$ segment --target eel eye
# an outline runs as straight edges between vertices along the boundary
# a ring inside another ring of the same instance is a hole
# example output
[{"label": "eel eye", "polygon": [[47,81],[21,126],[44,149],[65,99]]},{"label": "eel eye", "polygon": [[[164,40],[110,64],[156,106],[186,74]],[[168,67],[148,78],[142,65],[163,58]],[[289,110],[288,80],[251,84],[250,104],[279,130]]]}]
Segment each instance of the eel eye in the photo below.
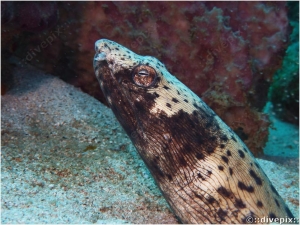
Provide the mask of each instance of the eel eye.
[{"label": "eel eye", "polygon": [[154,84],[155,81],[157,76],[156,72],[152,67],[145,65],[138,65],[133,69],[132,76],[133,82],[137,85],[143,87],[149,87]]},{"label": "eel eye", "polygon": [[150,73],[146,70],[140,70],[138,73],[139,76],[148,76],[149,74]]}]

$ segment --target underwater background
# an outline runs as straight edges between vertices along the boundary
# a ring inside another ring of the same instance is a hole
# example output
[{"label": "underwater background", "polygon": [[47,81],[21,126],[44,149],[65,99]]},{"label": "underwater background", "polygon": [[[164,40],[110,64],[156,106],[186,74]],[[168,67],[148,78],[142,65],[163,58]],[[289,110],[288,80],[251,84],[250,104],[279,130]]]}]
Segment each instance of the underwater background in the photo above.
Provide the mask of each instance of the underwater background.
[{"label": "underwater background", "polygon": [[299,217],[299,2],[1,2],[1,144],[1,223],[178,223],[158,189],[146,167],[123,130],[106,104],[93,70],[94,44],[96,40],[107,38],[125,46],[138,54],[154,56],[164,63],[169,71],[199,95],[240,137],[254,154],[264,170],[295,216]]}]

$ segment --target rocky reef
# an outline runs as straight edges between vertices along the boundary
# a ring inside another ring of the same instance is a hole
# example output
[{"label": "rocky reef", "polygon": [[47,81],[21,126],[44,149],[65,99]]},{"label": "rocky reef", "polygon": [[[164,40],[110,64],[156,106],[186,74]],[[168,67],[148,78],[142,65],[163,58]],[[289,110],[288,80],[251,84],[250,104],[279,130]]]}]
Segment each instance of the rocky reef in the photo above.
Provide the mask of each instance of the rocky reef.
[{"label": "rocky reef", "polygon": [[[2,40],[2,53],[6,59],[3,64],[8,64],[9,56],[14,55],[19,57],[23,66],[30,64],[56,75],[102,101],[104,99],[93,72],[92,61],[94,54],[94,42],[101,38],[111,39],[129,48],[138,54],[154,56],[164,63],[172,74],[177,77],[197,94],[202,97],[231,128],[235,130],[256,156],[261,153],[268,136],[268,118],[261,111],[267,100],[268,88],[274,72],[281,67],[282,57],[288,44],[289,26],[287,14],[287,8],[285,2],[78,2],[34,3],[8,3],[3,2],[2,7]],[[4,66],[4,80],[9,77],[10,66]],[[34,7],[42,10],[35,10],[35,16],[31,16]],[[9,89],[10,82],[9,85],[4,84],[5,89]],[[19,15],[19,11],[25,12]]]},{"label": "rocky reef", "polygon": [[285,121],[299,125],[299,2],[289,2],[289,12],[290,24],[293,30],[290,36],[290,43],[286,51],[283,61],[282,67],[278,70],[273,78],[273,82],[270,88],[269,95],[270,100],[273,104],[273,110],[276,116]]}]

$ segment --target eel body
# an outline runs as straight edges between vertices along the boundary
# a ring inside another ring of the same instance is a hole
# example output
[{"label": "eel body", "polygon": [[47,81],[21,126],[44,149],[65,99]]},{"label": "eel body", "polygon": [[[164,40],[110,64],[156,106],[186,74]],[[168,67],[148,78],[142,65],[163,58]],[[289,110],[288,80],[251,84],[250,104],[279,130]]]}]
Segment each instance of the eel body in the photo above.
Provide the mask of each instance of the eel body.
[{"label": "eel body", "polygon": [[154,57],[138,55],[121,45],[109,40],[101,39],[95,43],[96,54],[94,60],[94,71],[108,103],[144,161],[173,211],[182,223],[255,223],[272,222],[267,220],[261,222],[260,218],[293,218],[292,214],[249,150],[236,134],[194,93],[167,71],[166,67]]}]

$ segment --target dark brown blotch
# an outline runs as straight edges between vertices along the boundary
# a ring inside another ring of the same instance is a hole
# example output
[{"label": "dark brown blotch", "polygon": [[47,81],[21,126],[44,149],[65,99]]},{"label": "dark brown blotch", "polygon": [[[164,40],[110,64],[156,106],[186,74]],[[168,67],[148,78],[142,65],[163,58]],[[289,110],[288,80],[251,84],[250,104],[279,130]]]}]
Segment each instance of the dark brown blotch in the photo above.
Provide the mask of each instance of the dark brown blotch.
[{"label": "dark brown blotch", "polygon": [[196,158],[200,160],[204,159],[205,157],[203,153],[199,152],[196,153]]},{"label": "dark brown blotch", "polygon": [[244,152],[242,150],[238,150],[239,156],[242,158],[246,157],[245,156]]},{"label": "dark brown blotch", "polygon": [[216,202],[215,197],[214,199],[211,195],[207,200],[207,202],[210,204],[214,204],[212,203]]},{"label": "dark brown blotch", "polygon": [[168,174],[166,175],[169,181],[172,181],[173,177],[172,179],[172,175]]},{"label": "dark brown blotch", "polygon": [[254,179],[257,185],[262,185],[262,181],[260,177],[258,177],[256,173],[252,170],[249,171],[251,177]]},{"label": "dark brown blotch", "polygon": [[215,151],[214,150],[213,148],[209,146],[209,147],[206,148],[206,152],[209,154],[211,154]]},{"label": "dark brown blotch", "polygon": [[239,181],[238,183],[238,187],[242,190],[244,190],[250,193],[253,193],[254,191],[254,190],[253,186],[249,185],[250,186],[246,186],[243,182]]},{"label": "dark brown blotch", "polygon": [[157,92],[154,92],[153,95],[157,98],[160,96]]},{"label": "dark brown blotch", "polygon": [[225,197],[228,198],[233,194],[225,188],[226,187],[220,186],[217,190],[219,194],[220,194]]},{"label": "dark brown blotch", "polygon": [[[156,116],[150,115],[149,108],[150,110],[155,102],[153,100],[148,102],[143,99],[144,107],[143,113],[138,110],[136,112],[141,120],[138,121],[151,137],[155,140],[159,140],[161,141],[155,142],[156,148],[152,148],[152,146],[147,144],[143,138],[137,140],[139,146],[142,146],[138,150],[141,155],[146,160],[149,154],[155,155],[158,148],[163,149],[163,145],[169,141],[164,139],[161,134],[162,129],[165,133],[169,133],[172,138],[167,150],[161,150],[161,158],[168,159],[168,163],[159,163],[161,170],[165,172],[165,179],[167,179],[166,174],[170,174],[173,178],[181,168],[190,165],[195,165],[199,160],[203,160],[215,151],[220,144],[218,140],[212,142],[210,138],[213,136],[219,137],[222,133],[217,131],[217,132],[212,129],[206,129],[205,124],[201,118],[202,117],[206,118],[209,113],[198,110],[196,115],[185,112],[181,109],[171,117],[168,117],[165,113],[160,113]],[[199,178],[204,179],[208,175],[204,174]],[[212,123],[217,123],[217,120],[212,120]],[[197,120],[201,121],[198,125],[196,122]],[[137,96],[140,96],[140,93],[136,93]],[[152,92],[152,97],[155,98],[155,96]],[[131,96],[135,97],[135,92]],[[146,92],[143,96],[150,93]],[[174,122],[175,121],[180,121],[180,123]],[[151,166],[148,168],[152,171]],[[150,120],[148,117],[152,116]],[[160,173],[157,171],[153,173]]]},{"label": "dark brown blotch", "polygon": [[225,156],[221,156],[222,160],[227,164],[228,164],[228,160],[229,161],[227,157]]},{"label": "dark brown blotch", "polygon": [[218,167],[219,170],[223,171],[224,169],[224,167],[220,165]]},{"label": "dark brown blotch", "polygon": [[198,178],[202,179],[204,182],[205,178],[206,177],[203,177],[201,173],[199,173],[197,174]]},{"label": "dark brown blotch", "polygon": [[226,142],[228,141],[228,137],[225,135],[223,135],[220,137],[221,141]]},{"label": "dark brown blotch", "polygon": [[230,150],[227,150],[226,154],[227,152],[227,156],[231,156],[231,154]]},{"label": "dark brown blotch", "polygon": [[236,199],[235,202],[235,206],[238,208],[245,208],[246,206],[242,200],[240,199]]},{"label": "dark brown blotch", "polygon": [[225,221],[225,217],[227,216],[227,212],[225,211],[221,208],[219,208],[219,211],[218,209],[217,214],[222,221]]},{"label": "dark brown blotch", "polygon": [[184,157],[179,157],[179,160],[178,161],[181,167],[186,167],[188,164]]},{"label": "dark brown blotch", "polygon": [[208,128],[212,126],[213,124],[212,120],[210,120],[206,123],[205,127]]},{"label": "dark brown blotch", "polygon": [[217,138],[216,136],[210,136],[209,139],[211,142],[216,142]]},{"label": "dark brown blotch", "polygon": [[262,202],[258,200],[257,202],[257,206],[260,208],[263,207],[263,203]]},{"label": "dark brown blotch", "polygon": [[231,169],[229,166],[229,172],[231,176],[233,173],[232,167]]},{"label": "dark brown blotch", "polygon": [[174,103],[178,103],[180,101],[178,99],[174,98],[172,98],[172,100]]},{"label": "dark brown blotch", "polygon": [[195,196],[201,200],[203,201],[203,196],[199,195],[200,194],[195,193]]},{"label": "dark brown blotch", "polygon": [[144,102],[136,101],[134,102],[134,106],[135,106],[138,111],[139,109],[139,112],[144,112],[145,113],[149,110],[144,106],[146,105],[142,103]]},{"label": "dark brown blotch", "polygon": [[185,152],[187,154],[192,152],[193,151],[190,145],[189,144],[185,144],[187,145],[184,145],[182,149],[184,153]]}]

